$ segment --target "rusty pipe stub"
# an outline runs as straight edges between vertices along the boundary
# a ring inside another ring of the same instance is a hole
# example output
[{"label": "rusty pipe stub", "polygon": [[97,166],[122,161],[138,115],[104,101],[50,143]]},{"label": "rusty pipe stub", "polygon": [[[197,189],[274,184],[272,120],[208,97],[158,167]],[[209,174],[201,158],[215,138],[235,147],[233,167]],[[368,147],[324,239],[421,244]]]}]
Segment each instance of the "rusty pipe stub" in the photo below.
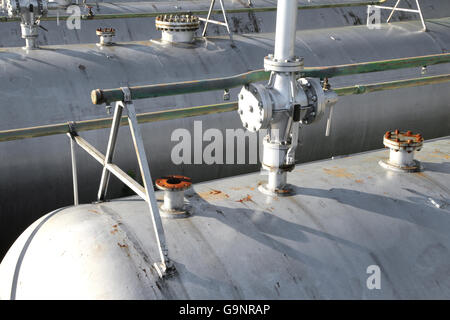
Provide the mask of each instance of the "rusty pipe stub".
[{"label": "rusty pipe stub", "polygon": [[378,163],[385,168],[396,171],[407,172],[413,172],[422,171],[423,169],[419,161],[414,159],[414,151],[420,151],[423,145],[424,140],[421,134],[415,134],[410,131],[402,132],[398,129],[394,131],[387,131],[384,136],[383,142],[385,146],[390,149],[390,155],[388,160],[382,160]]},{"label": "rusty pipe stub", "polygon": [[190,215],[190,207],[184,203],[184,191],[190,188],[192,184],[191,179],[187,177],[179,175],[170,175],[156,180],[156,184],[157,188],[164,191],[164,202],[160,205],[160,209],[163,217],[172,218],[181,218],[186,217]]},{"label": "rusty pipe stub", "polygon": [[100,46],[109,46],[114,44],[114,42],[112,40],[113,36],[115,36],[115,29],[113,28],[97,28],[96,31],[97,36],[99,36],[100,40],[100,42],[96,44]]}]

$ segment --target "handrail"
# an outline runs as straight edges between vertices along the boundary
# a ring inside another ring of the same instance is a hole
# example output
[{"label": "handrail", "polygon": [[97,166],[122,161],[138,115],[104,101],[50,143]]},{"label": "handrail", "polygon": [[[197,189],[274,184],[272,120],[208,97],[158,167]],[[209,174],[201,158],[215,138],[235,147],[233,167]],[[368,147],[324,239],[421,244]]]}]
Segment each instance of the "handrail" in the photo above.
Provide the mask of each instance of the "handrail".
[{"label": "handrail", "polygon": [[[78,132],[110,128],[112,120],[110,117],[76,122],[62,123],[50,125],[0,131],[0,142],[53,135],[64,134],[69,132],[74,129]],[[237,110],[237,101],[217,104],[179,109],[175,109],[144,113],[137,115],[138,123],[144,123],[168,120],[234,111]],[[388,90],[443,83],[450,81],[450,74],[410,79],[363,85],[358,85],[333,89],[340,96],[346,96],[356,94],[362,94],[379,91]],[[127,117],[121,117],[121,125],[128,125]]]},{"label": "handrail", "polygon": [[[228,89],[241,86],[253,82],[263,81],[269,79],[270,73],[261,69],[233,76],[220,78],[171,83],[130,87],[132,100],[175,95]],[[383,71],[425,66],[450,62],[450,53],[432,55],[368,62],[333,66],[319,67],[307,67],[300,73],[302,77],[329,78],[332,77]],[[93,104],[97,104],[109,103],[123,100],[123,91],[119,88],[114,89],[96,89],[91,92],[91,99]]]},{"label": "handrail", "polygon": [[[174,11],[170,11],[131,13],[102,14],[90,15],[84,15],[80,18],[84,20],[98,20],[128,18],[144,18],[155,17],[159,15],[182,14],[190,13],[194,15],[206,15],[209,10],[188,10],[190,11],[182,10]],[[372,0],[370,1],[347,2],[341,3],[317,4],[304,4],[298,6],[298,10],[320,9],[329,8],[334,8],[351,7],[373,5],[378,5],[387,1],[385,0]],[[233,8],[227,9],[227,13],[265,12],[276,11],[277,7],[275,5],[270,7],[255,7]],[[40,19],[42,21],[54,21],[58,19],[62,20],[66,19],[70,16],[47,16]],[[0,22],[20,21],[20,18],[16,18],[0,17]],[[213,10],[213,14],[222,14],[221,10]],[[97,4],[89,4],[93,7],[97,6]]]}]

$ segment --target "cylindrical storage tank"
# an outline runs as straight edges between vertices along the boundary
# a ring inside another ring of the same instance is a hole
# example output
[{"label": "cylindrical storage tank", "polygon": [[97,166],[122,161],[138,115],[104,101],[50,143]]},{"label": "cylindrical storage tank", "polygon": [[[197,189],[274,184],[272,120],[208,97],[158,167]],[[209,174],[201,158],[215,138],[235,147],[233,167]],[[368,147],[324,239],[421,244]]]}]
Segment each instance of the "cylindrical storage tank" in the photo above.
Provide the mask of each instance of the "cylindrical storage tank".
[{"label": "cylindrical storage tank", "polygon": [[[250,36],[234,36],[235,46],[231,46],[229,37],[213,37],[190,44],[167,44],[156,41],[121,43],[115,46],[100,47],[94,44],[46,47],[28,53],[20,48],[0,48],[0,92],[4,106],[0,124],[2,130],[106,117],[104,106],[91,105],[90,91],[97,88],[112,88],[229,76],[262,68],[264,56],[273,52],[273,34],[260,34]],[[392,127],[403,127],[422,133],[426,139],[448,134],[450,122],[448,108],[450,97],[450,84],[433,85],[357,96],[341,97],[334,109],[330,137],[325,136],[326,119],[301,129],[297,158],[301,162],[373,149],[382,146],[379,136]],[[43,213],[72,202],[72,183],[69,139],[64,135],[0,142],[0,199],[1,213],[0,240],[2,253],[11,244],[17,233]],[[295,54],[304,57],[305,66],[322,66],[444,53],[450,40],[447,30],[448,19],[441,19],[430,25],[427,33],[418,32],[418,22],[409,22],[387,25],[378,30],[370,30],[363,26],[297,32]],[[204,149],[211,141],[203,136],[208,129],[220,129],[225,140],[227,129],[241,129],[242,125],[237,114],[233,112],[194,118],[157,122],[141,126],[153,177],[177,174],[191,177],[194,182],[259,170],[259,164],[226,164],[226,149],[224,145],[223,164],[205,164],[202,160]],[[184,95],[135,101],[137,112],[145,112],[210,104],[222,102],[223,92],[209,92],[200,94]],[[80,202],[85,203],[95,200],[102,168],[83,151],[77,150]],[[418,77],[422,76],[420,68],[414,68],[329,79],[332,87]],[[135,177],[140,176],[128,127],[120,128],[114,162]],[[173,161],[174,148],[181,142],[180,136],[185,135],[191,149],[191,164],[179,164]],[[79,133],[101,151],[105,152],[109,129]],[[128,191],[112,177],[108,197],[128,195]],[[427,75],[449,73],[449,65],[427,67]],[[239,88],[230,90],[232,100],[236,99]]]},{"label": "cylindrical storage tank", "polygon": [[[116,41],[120,42],[129,41],[144,41],[150,39],[159,39],[162,33],[155,28],[155,18],[160,12],[171,13],[204,12],[199,16],[206,17],[210,4],[210,0],[190,1],[111,1],[98,1],[98,6],[91,6],[91,10],[94,15],[93,19],[87,18],[82,19],[78,29],[74,27],[73,17],[76,12],[73,8],[57,12],[50,9],[48,15],[52,20],[42,19],[40,24],[49,31],[40,30],[37,42],[40,46],[66,44],[95,43],[97,39],[95,32],[98,27],[110,27],[117,30]],[[297,30],[307,30],[328,28],[344,26],[365,25],[367,18],[367,5],[351,6],[356,3],[370,3],[374,1],[334,0],[324,0],[312,2],[304,0],[297,3],[301,8],[297,24]],[[266,33],[275,31],[277,0],[252,0],[253,7],[258,11],[235,12],[247,9],[247,1],[225,1],[230,30],[233,34]],[[3,33],[0,42],[0,47],[22,47],[25,41],[20,37],[20,21],[11,21],[7,19],[0,21]],[[446,0],[428,0],[420,2],[424,19],[435,19],[449,16],[450,10],[450,3]],[[407,12],[397,12],[391,17],[393,22],[413,20],[419,20],[419,16],[415,13]],[[209,24],[207,36],[227,35],[227,29],[221,25]],[[416,0],[402,0],[402,5],[406,8],[416,8]],[[380,21],[385,22],[390,14],[390,10],[380,10]],[[133,17],[123,18],[125,14],[134,15],[148,14],[140,18]],[[81,12],[82,16],[88,16],[88,10],[81,6]],[[202,34],[204,24],[202,21],[200,28],[197,32],[198,37]],[[223,20],[222,14],[214,14],[213,19]],[[109,15],[110,19],[101,19],[100,15]],[[217,2],[215,10],[220,10],[220,6]],[[332,6],[337,4],[347,4],[347,6]],[[306,9],[309,7],[321,7],[318,9]],[[268,7],[272,10],[265,11]],[[58,13],[58,21],[55,20]]]},{"label": "cylindrical storage tank", "polygon": [[[177,272],[161,280],[152,265],[159,257],[148,206],[144,201],[134,198],[119,199],[115,201],[64,208],[49,213],[32,224],[18,239],[0,264],[0,299],[450,299],[450,293],[450,214],[445,191],[450,188],[449,171],[445,161],[450,151],[450,137],[426,143],[416,157],[426,169],[419,173],[401,173],[384,169],[377,161],[389,158],[389,150],[370,152],[345,158],[298,165],[287,177],[295,192],[287,197],[267,197],[256,189],[262,175],[254,173],[194,185],[186,194],[185,200],[193,209],[193,215],[183,219],[162,218],[168,252]],[[162,204],[162,191],[155,195]]]}]

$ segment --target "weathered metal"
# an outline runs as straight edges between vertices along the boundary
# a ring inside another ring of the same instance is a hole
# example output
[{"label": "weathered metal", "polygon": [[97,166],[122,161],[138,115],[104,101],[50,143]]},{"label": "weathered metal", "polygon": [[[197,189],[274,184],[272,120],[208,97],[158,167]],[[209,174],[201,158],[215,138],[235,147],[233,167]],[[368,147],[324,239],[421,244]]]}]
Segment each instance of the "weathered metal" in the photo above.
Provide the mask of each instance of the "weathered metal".
[{"label": "weathered metal", "polygon": [[[94,44],[97,40],[94,27],[91,31],[93,44],[48,46],[28,54],[20,48],[0,48],[0,92],[6,107],[0,121],[0,130],[6,130],[75,121],[105,118],[105,109],[93,107],[88,93],[94,88],[109,88],[214,77],[224,77],[262,68],[262,59],[273,51],[273,34],[235,36],[235,48],[230,47],[229,37],[211,37],[191,45],[165,45],[158,41],[131,42],[101,47]],[[373,93],[367,98],[361,95],[342,96],[335,108],[330,136],[324,136],[325,121],[310,126],[300,131],[298,143],[303,150],[295,155],[302,162],[377,148],[381,145],[379,138],[387,129],[398,127],[399,121],[415,132],[422,132],[426,139],[441,136],[449,133],[448,103],[450,92],[448,82],[426,86]],[[71,204],[73,200],[69,140],[63,135],[0,143],[1,201],[0,250],[5,251],[20,230],[32,220],[56,207]],[[430,33],[417,33],[417,23],[407,22],[383,25],[380,30],[368,30],[365,26],[299,31],[295,52],[304,56],[306,66],[338,65],[442,53],[450,42],[448,30],[449,19],[430,20]],[[197,153],[201,156],[208,142],[202,141],[203,133],[210,128],[218,128],[225,138],[227,131],[241,128],[239,117],[233,112],[206,115],[202,118],[191,117],[167,122],[161,121],[141,126],[147,150],[152,153],[150,164],[154,175],[181,174],[189,176],[195,181],[218,178],[258,170],[258,162],[235,165],[207,164],[201,161],[180,166],[171,161],[171,152],[179,142],[171,139],[175,130],[186,132],[192,144],[200,140]],[[138,112],[158,111],[223,102],[222,91],[211,91],[198,94],[160,97],[149,100],[135,100]],[[329,79],[332,88],[418,77],[421,71],[418,67]],[[78,152],[79,191],[80,203],[94,201],[100,179],[98,163],[92,160],[83,152]],[[127,129],[119,134],[115,160],[125,172],[134,177],[139,172]],[[107,145],[108,130],[86,132],[82,135],[96,147]],[[113,197],[128,194],[129,190],[119,181],[113,178],[110,183],[108,196]],[[426,76],[450,73],[449,64],[427,67]],[[238,95],[235,88],[228,92],[234,101]],[[240,143],[234,137],[234,156]],[[16,202],[25,192],[28,200]],[[204,129],[195,131],[200,119]],[[67,124],[63,124],[61,132],[67,132]],[[169,115],[160,114],[152,116],[164,118]],[[233,106],[223,107],[232,111]]]},{"label": "weathered metal", "polygon": [[[256,70],[234,76],[221,78],[172,83],[149,85],[130,87],[133,100],[150,98],[182,94],[204,92],[208,91],[228,89],[237,87],[254,82],[268,80],[271,73],[263,70]],[[445,63],[450,63],[450,53],[433,55],[395,59],[380,61],[375,61],[351,64],[335,66],[319,67],[306,67],[299,73],[302,77],[325,78],[375,72],[427,66]],[[91,92],[91,99],[93,104],[98,104],[109,103],[122,100],[124,96],[120,88],[115,89],[96,89]]]},{"label": "weathered metal", "polygon": [[[387,171],[376,163],[388,156],[388,150],[382,150],[336,159],[298,165],[289,177],[291,184],[295,187],[293,195],[285,198],[269,198],[256,191],[262,177],[257,173],[195,184],[186,194],[186,199],[193,208],[193,215],[186,219],[163,219],[168,245],[178,272],[166,281],[161,281],[151,264],[158,257],[145,202],[133,197],[97,204],[88,204],[60,209],[47,214],[35,222],[17,239],[0,265],[0,299],[339,299],[450,299],[450,239],[448,231],[450,227],[450,172],[447,164],[450,151],[450,137],[426,143],[416,157],[424,164],[425,172],[405,174]],[[156,193],[161,202],[163,191]]]},{"label": "weathered metal", "polygon": [[417,172],[423,170],[423,168],[419,161],[415,160],[414,157],[415,151],[420,151],[423,145],[424,139],[420,133],[414,134],[410,131],[401,131],[397,129],[394,131],[387,131],[384,136],[383,141],[384,146],[390,149],[389,159],[381,160],[380,159],[379,164],[384,167],[391,170],[403,172]]},{"label": "weathered metal", "polygon": [[164,191],[164,202],[160,206],[160,212],[163,217],[176,218],[184,218],[190,215],[189,211],[188,211],[190,207],[185,204],[185,199],[184,195],[185,191],[192,187],[192,180],[187,177],[179,175],[168,175],[170,176],[163,177],[155,180],[155,186],[159,189]]}]

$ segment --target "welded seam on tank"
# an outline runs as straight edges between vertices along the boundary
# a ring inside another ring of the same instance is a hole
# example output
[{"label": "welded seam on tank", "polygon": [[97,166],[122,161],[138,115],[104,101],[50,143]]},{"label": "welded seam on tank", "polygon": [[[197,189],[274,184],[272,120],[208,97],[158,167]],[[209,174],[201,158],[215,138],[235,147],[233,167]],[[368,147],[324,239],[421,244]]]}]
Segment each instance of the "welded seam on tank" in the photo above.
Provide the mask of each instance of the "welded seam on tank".
[{"label": "welded seam on tank", "polygon": [[22,249],[18,259],[16,265],[13,277],[12,285],[11,290],[11,294],[10,299],[15,301],[16,297],[18,279],[22,263],[26,253],[33,239],[42,226],[52,217],[59,212],[69,207],[70,206],[66,206],[56,210],[48,214],[36,227],[32,232],[26,241]]}]

